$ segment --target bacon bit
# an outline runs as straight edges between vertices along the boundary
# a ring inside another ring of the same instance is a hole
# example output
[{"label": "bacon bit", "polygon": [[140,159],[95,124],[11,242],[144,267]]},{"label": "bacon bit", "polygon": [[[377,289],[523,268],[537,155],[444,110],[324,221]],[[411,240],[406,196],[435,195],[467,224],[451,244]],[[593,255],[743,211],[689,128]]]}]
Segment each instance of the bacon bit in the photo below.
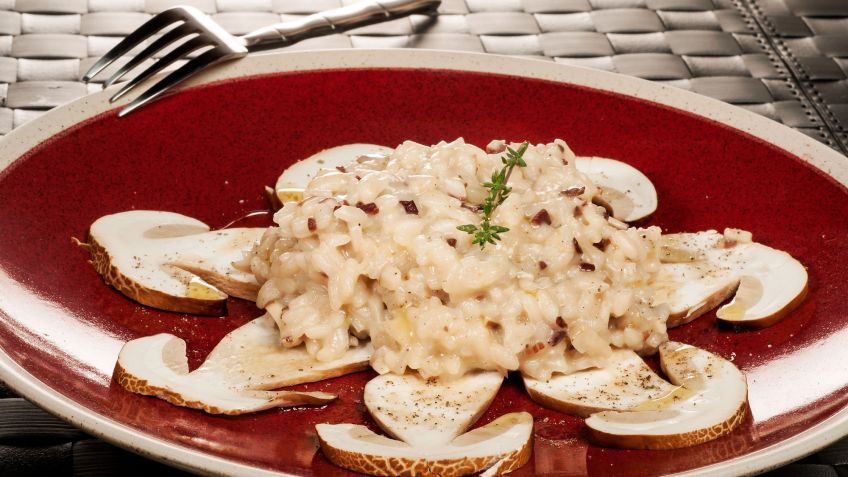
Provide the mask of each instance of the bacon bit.
[{"label": "bacon bit", "polygon": [[491,330],[492,331],[497,331],[501,329],[501,325],[498,323],[490,321],[487,321],[485,325],[487,329]]},{"label": "bacon bit", "polygon": [[362,179],[361,176],[357,175],[355,177],[357,181],[360,181]]},{"label": "bacon bit", "polygon": [[471,211],[475,213],[477,213],[479,210],[477,206],[462,202],[461,205],[461,207]]},{"label": "bacon bit", "polygon": [[447,241],[448,245],[455,248],[456,246],[457,240],[454,238],[449,238],[445,241]]},{"label": "bacon bit", "polygon": [[450,331],[449,330],[448,326],[446,324],[444,327],[443,325],[443,330],[446,332]]},{"label": "bacon bit", "polygon": [[336,168],[339,172],[346,173],[347,171],[345,167],[343,166],[336,166]]},{"label": "bacon bit", "polygon": [[541,270],[545,270],[547,267],[548,266],[546,262],[542,261],[540,261],[539,260],[538,265]]},{"label": "bacon bit", "polygon": [[568,197],[575,197],[580,195],[585,192],[585,186],[576,187],[578,186],[573,186],[560,192],[561,195]]},{"label": "bacon bit", "polygon": [[609,219],[610,215],[608,209],[607,211],[606,207],[601,207],[602,211],[602,214],[605,220],[608,219]]},{"label": "bacon bit", "polygon": [[573,217],[575,218],[579,218],[583,216],[582,206],[576,206],[574,209],[573,213]]},{"label": "bacon bit", "polygon": [[539,225],[543,223],[551,226],[551,219],[549,214],[546,209],[542,209],[537,212],[535,216],[531,220],[532,225]]},{"label": "bacon bit", "polygon": [[315,219],[311,217],[310,216],[307,220],[307,225],[309,232],[313,232],[317,229],[317,225]]},{"label": "bacon bit", "polygon": [[340,208],[341,208],[341,205],[337,205],[335,206],[334,206],[333,210],[334,212]]},{"label": "bacon bit", "polygon": [[609,244],[610,244],[610,240],[608,238],[604,238],[599,242],[592,244],[601,251],[605,251]]},{"label": "bacon bit", "polygon": [[415,203],[413,200],[406,201],[402,200],[398,201],[403,207],[404,208],[406,213],[409,214],[417,215],[420,213],[419,212]]},{"label": "bacon bit", "polygon": [[566,336],[566,332],[564,331],[555,331],[551,336],[548,343],[551,347],[555,346],[561,342]]},{"label": "bacon bit", "polygon": [[566,323],[562,317],[560,316],[558,316],[555,321],[558,327],[559,326],[561,328],[566,328]]},{"label": "bacon bit", "polygon": [[528,345],[525,346],[526,353],[530,355],[538,353],[540,351],[545,348],[545,344],[541,342],[538,342],[531,347]]},{"label": "bacon bit", "polygon": [[556,143],[557,146],[560,151],[560,152],[564,153],[565,152],[565,148],[561,145],[563,144]]},{"label": "bacon bit", "polygon": [[735,247],[737,245],[737,241],[735,240],[729,239],[725,239],[723,245],[724,248],[727,249]]},{"label": "bacon bit", "polygon": [[365,204],[361,202],[357,202],[356,207],[360,209],[369,215],[374,215],[379,213],[379,209],[377,205],[373,202]]},{"label": "bacon bit", "polygon": [[573,238],[572,241],[575,251],[578,254],[582,254],[583,252],[582,248],[576,238]]},{"label": "bacon bit", "polygon": [[595,265],[591,264],[592,263],[581,262],[580,265],[580,269],[583,271],[595,271]]},{"label": "bacon bit", "polygon": [[562,164],[565,166],[567,166],[569,164],[568,160],[567,160],[563,158],[562,160]]}]

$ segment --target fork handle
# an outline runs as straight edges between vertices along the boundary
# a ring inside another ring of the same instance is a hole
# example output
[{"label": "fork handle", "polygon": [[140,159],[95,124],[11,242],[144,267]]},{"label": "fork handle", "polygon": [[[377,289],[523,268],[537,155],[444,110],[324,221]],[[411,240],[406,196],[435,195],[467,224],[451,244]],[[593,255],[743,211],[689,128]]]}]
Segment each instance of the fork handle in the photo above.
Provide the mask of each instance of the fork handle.
[{"label": "fork handle", "polygon": [[352,29],[404,17],[414,13],[421,13],[435,10],[441,2],[440,0],[369,0],[314,14],[295,20],[276,24],[259,29],[242,36],[249,51],[257,51],[287,46],[309,38],[339,33]]}]

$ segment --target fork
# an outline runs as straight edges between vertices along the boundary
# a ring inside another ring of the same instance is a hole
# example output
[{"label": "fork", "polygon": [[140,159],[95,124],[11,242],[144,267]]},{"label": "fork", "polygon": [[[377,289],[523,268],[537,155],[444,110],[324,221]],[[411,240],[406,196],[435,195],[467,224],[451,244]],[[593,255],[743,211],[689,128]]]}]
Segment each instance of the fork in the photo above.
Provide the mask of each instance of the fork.
[{"label": "fork", "polygon": [[105,81],[104,88],[110,86],[163,48],[184,41],[120,88],[108,101],[114,102],[153,75],[182,58],[201,49],[206,49],[146,90],[119,112],[119,116],[124,116],[153,101],[193,75],[215,64],[244,57],[249,53],[291,45],[305,39],[337,33],[418,13],[434,11],[441,0],[369,0],[314,14],[295,20],[267,26],[238,37],[231,35],[200,10],[189,6],[179,6],[165,10],[151,18],[105,54],[83,75],[83,81],[88,82],[115,61],[152,36],[170,26],[174,26],[152,42]]}]

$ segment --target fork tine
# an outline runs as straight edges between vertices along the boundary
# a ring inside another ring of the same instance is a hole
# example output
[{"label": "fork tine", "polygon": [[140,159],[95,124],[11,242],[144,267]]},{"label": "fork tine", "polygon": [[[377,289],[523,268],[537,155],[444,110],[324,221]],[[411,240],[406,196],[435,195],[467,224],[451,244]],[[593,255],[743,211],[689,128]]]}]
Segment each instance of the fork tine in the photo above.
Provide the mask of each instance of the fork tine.
[{"label": "fork tine", "polygon": [[127,53],[143,41],[159,30],[177,21],[183,20],[186,16],[185,7],[176,7],[162,12],[151,18],[140,27],[131,33],[110,50],[93,65],[83,76],[83,81],[87,82],[117,59]]},{"label": "fork tine", "polygon": [[127,83],[117,92],[108,101],[113,102],[123,96],[140,83],[186,55],[200,48],[213,45],[205,35],[200,35],[183,43],[172,51],[167,54]]},{"label": "fork tine", "polygon": [[198,28],[189,23],[185,23],[172,29],[164,34],[135,56],[105,81],[103,87],[105,88],[116,82],[128,72],[168,45],[182,37],[190,34],[199,32]]},{"label": "fork tine", "polygon": [[214,48],[203,53],[190,61],[158,82],[133,101],[121,111],[117,116],[122,117],[152,101],[162,94],[193,75],[198,72],[218,62],[226,59],[229,54],[226,50],[218,48]]}]

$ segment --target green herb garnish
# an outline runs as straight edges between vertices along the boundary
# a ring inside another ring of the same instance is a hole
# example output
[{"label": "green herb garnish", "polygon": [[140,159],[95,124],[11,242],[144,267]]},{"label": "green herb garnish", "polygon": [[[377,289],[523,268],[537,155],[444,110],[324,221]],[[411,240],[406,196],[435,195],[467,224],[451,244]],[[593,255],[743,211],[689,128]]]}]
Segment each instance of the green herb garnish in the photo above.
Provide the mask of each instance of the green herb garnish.
[{"label": "green herb garnish", "polygon": [[478,212],[482,212],[482,217],[480,225],[468,224],[457,226],[459,230],[474,236],[473,244],[479,244],[482,251],[487,243],[495,244],[497,240],[501,240],[500,234],[509,231],[507,227],[491,224],[490,220],[494,209],[506,200],[512,189],[506,185],[515,166],[526,167],[526,163],[523,159],[523,155],[530,144],[526,141],[520,145],[517,151],[507,146],[507,152],[502,158],[503,168],[492,174],[490,182],[486,182],[482,184],[490,191],[484,202],[478,207]]}]

